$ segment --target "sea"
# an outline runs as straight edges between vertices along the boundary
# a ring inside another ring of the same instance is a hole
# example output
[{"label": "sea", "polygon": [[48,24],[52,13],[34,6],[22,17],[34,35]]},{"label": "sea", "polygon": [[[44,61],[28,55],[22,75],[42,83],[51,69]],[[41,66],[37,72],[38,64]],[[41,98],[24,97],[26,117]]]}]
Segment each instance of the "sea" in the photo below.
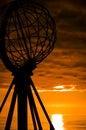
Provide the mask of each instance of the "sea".
[{"label": "sea", "polygon": [[[86,130],[86,115],[78,115],[76,116],[72,115],[68,115],[56,114],[52,114],[52,119],[51,120],[53,125],[55,129],[56,130]],[[5,129],[6,117],[5,116],[1,116],[0,119],[0,130],[4,130]],[[17,125],[16,124],[17,122],[15,116],[12,122],[10,130],[17,130]],[[43,130],[50,130],[50,129],[48,126],[46,129],[47,123],[48,122],[42,122],[42,125],[46,127],[44,128],[43,126]],[[33,130],[33,128],[32,124],[29,124],[29,126],[28,130]]]},{"label": "sea", "polygon": [[[86,114],[84,115],[85,114],[80,114],[82,113],[80,110],[80,113],[74,113],[71,112],[71,114],[66,113],[62,114],[64,113],[58,113],[58,109],[56,114],[52,109],[52,112],[50,113],[47,111],[49,115],[51,121],[55,129],[56,130],[86,130]],[[10,94],[1,112],[0,113],[0,130],[5,130],[6,123],[8,115],[10,104],[12,98],[12,94]],[[18,117],[17,116],[17,102],[16,102],[13,115],[11,124],[10,129],[11,130],[17,130],[18,126],[17,123],[18,125],[17,121]],[[43,130],[50,130],[50,128],[49,124],[46,119],[44,113],[41,112],[41,110],[37,112],[41,113],[40,114],[40,116],[39,114],[40,118],[43,128]],[[28,130],[34,130],[31,116],[29,106],[28,109]],[[7,89],[0,89],[0,105],[2,104],[2,100],[3,100],[5,95],[7,91]],[[14,91],[12,90],[11,90],[12,92]]]}]

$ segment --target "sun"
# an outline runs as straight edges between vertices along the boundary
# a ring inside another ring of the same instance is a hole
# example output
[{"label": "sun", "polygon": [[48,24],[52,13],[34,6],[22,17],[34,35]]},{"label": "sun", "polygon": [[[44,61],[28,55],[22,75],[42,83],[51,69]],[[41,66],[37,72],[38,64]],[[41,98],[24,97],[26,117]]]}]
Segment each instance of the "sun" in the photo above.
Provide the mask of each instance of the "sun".
[{"label": "sun", "polygon": [[64,125],[63,119],[63,115],[61,114],[52,114],[52,123],[55,129],[56,130],[64,130],[63,124]]}]

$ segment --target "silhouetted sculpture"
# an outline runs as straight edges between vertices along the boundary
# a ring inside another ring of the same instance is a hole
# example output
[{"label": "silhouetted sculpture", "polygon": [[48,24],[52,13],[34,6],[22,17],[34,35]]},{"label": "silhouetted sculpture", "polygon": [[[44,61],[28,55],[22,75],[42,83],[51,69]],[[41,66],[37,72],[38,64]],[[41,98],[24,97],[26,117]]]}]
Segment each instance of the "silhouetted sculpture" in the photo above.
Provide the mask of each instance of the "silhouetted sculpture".
[{"label": "silhouetted sculpture", "polygon": [[18,96],[18,130],[27,130],[27,98],[28,96],[29,103],[34,129],[35,130],[42,130],[42,126],[38,113],[33,95],[32,90],[34,90],[36,96],[39,102],[48,121],[50,125],[50,130],[54,130],[54,128],[51,122],[43,104],[33,83],[30,76],[32,75],[32,71],[35,69],[37,64],[41,62],[44,58],[46,58],[49,53],[53,50],[56,37],[56,28],[55,23],[53,19],[49,13],[48,10],[38,3],[33,1],[25,1],[21,0],[23,1],[14,1],[7,4],[3,9],[3,13],[1,14],[0,21],[0,55],[3,62],[7,68],[7,69],[11,71],[14,76],[14,78],[2,103],[0,110],[1,111],[12,88],[14,84],[15,86],[11,104],[6,124],[5,130],[9,130],[10,128],[11,123],[15,104],[16,100],[16,96]]}]

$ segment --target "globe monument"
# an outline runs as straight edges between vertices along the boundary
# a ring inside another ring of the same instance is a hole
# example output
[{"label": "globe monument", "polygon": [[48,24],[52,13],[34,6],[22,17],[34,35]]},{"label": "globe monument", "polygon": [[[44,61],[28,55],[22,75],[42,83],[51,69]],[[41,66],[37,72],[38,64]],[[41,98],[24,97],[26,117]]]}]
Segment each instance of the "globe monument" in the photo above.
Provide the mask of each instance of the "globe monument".
[{"label": "globe monument", "polygon": [[14,77],[12,82],[2,103],[0,109],[1,112],[10,92],[14,85],[14,90],[10,107],[6,123],[5,130],[10,130],[10,128],[12,120],[14,109],[17,96],[18,98],[18,130],[27,130],[28,128],[27,115],[28,108],[27,107],[29,101],[29,106],[30,108],[33,125],[34,130],[41,130],[43,129],[39,114],[36,105],[32,90],[34,92],[43,111],[50,126],[50,130],[54,130],[54,128],[51,122],[47,112],[38,93],[34,84],[31,78],[32,74],[33,75],[32,71],[36,68],[39,63],[41,62],[50,54],[54,47],[54,45],[56,38],[56,26],[54,20],[47,9],[39,3],[35,1],[28,0],[22,1],[24,0],[17,0],[10,2],[0,9],[2,10],[3,8],[3,13],[1,10],[0,23],[0,56],[4,64],[8,70],[12,72],[12,74]]}]

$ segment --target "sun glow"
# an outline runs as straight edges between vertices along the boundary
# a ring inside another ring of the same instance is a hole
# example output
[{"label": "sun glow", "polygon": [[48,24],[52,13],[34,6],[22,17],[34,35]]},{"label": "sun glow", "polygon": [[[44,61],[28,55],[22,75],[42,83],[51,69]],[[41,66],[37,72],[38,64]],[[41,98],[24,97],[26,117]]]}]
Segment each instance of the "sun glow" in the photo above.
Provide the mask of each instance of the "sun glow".
[{"label": "sun glow", "polygon": [[65,87],[63,86],[56,86],[52,88],[59,89],[63,89]]},{"label": "sun glow", "polygon": [[57,91],[63,92],[66,91],[75,91],[75,86],[77,85],[70,84],[68,85],[63,85],[52,87]]},{"label": "sun glow", "polygon": [[63,124],[64,125],[63,119],[63,115],[61,114],[52,114],[52,123],[55,129],[56,130],[64,130]]}]

